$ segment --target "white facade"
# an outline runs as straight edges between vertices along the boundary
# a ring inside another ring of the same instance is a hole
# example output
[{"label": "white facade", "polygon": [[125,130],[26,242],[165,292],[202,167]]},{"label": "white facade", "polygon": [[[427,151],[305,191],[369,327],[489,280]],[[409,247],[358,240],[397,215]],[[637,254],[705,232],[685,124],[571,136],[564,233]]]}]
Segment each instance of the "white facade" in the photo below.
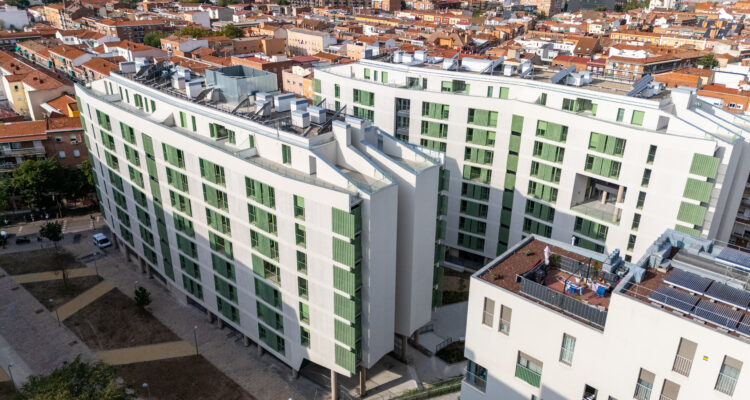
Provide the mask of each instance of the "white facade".
[{"label": "white facade", "polygon": [[[707,325],[701,320],[650,301],[651,291],[639,285],[640,294],[636,295],[636,284],[628,289],[621,282],[611,295],[604,328],[597,328],[541,303],[533,298],[486,281],[484,274],[502,272],[504,260],[533,240],[598,260],[596,255],[580,251],[564,243],[537,237],[531,237],[492,262],[472,277],[470,287],[465,354],[471,361],[461,391],[461,400],[500,399],[506,400],[539,399],[589,399],[583,394],[587,386],[596,390],[596,399],[724,400],[750,398],[750,337]],[[725,276],[717,278],[700,267],[675,261],[672,266],[677,269],[686,269],[723,282],[732,281]],[[732,360],[740,361],[739,374],[728,373],[723,364]],[[519,356],[533,361],[529,370],[519,366]],[[634,265],[630,265],[632,271],[623,278],[623,282],[631,281]],[[500,321],[501,311],[510,316],[509,320]],[[704,254],[697,259],[711,261],[710,257]]]},{"label": "white facade", "polygon": [[[163,92],[114,73],[109,78],[93,82],[90,87],[76,87],[106,220],[120,244],[165,282],[170,289],[184,295],[298,371],[304,358],[348,376],[360,367],[368,368],[394,348],[394,332],[410,334],[430,319],[433,274],[439,162],[356,118],[333,122],[329,130],[308,135],[223,112]],[[292,118],[305,116],[294,110]],[[405,212],[413,217],[398,219]]]},{"label": "white facade", "polygon": [[[575,237],[578,245],[604,253],[620,247],[626,260],[635,259],[668,227],[727,242],[750,169],[750,158],[746,157],[748,120],[697,100],[693,91],[678,89],[649,98],[626,96],[629,87],[607,82],[580,86],[555,84],[544,78],[530,79],[445,70],[450,60],[427,60],[432,65],[426,68],[417,55],[394,55],[405,64],[366,61],[317,69],[314,76],[321,82],[317,98],[331,108],[345,107],[347,113],[373,119],[374,124],[410,143],[444,151],[451,176],[447,203],[447,255],[472,260],[475,268],[529,234],[535,233],[568,243]],[[554,209],[554,215],[529,212],[530,202]],[[566,134],[555,137],[537,133],[545,124]],[[494,135],[494,142],[466,136],[475,132],[488,131]],[[462,67],[482,71],[483,61],[462,60]],[[469,122],[474,112],[484,113],[491,121]],[[430,103],[444,107],[442,116],[430,115]],[[580,223],[595,223],[596,234],[581,228]],[[703,186],[699,197],[685,187]],[[706,172],[698,165],[705,160],[712,165]],[[610,170],[598,169],[597,163],[610,166]],[[355,91],[363,96],[355,101]]]},{"label": "white facade", "polygon": [[0,8],[0,20],[3,24],[5,29],[9,29],[14,28],[20,30],[22,30],[25,26],[29,24],[29,19],[26,10],[20,9],[14,6],[3,4]]}]

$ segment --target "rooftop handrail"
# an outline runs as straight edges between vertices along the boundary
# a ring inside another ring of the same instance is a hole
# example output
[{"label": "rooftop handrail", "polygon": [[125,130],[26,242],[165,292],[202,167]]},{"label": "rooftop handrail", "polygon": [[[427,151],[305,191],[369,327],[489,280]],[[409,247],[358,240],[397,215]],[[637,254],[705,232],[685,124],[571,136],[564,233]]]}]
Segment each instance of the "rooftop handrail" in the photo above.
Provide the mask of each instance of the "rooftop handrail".
[{"label": "rooftop handrail", "polygon": [[594,325],[599,328],[603,329],[605,325],[607,316],[607,311],[600,310],[581,301],[568,296],[564,293],[554,290],[528,279],[518,276],[521,281],[521,287],[520,292],[528,296],[563,312],[584,320]]}]

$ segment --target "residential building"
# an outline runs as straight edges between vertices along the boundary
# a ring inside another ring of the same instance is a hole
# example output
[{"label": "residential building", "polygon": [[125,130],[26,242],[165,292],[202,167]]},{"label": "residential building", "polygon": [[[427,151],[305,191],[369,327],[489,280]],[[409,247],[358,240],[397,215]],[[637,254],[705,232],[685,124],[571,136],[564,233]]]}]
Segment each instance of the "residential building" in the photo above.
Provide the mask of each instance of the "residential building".
[{"label": "residential building", "polygon": [[148,33],[156,31],[165,31],[166,24],[162,19],[142,20],[123,20],[102,19],[98,20],[92,20],[92,28],[99,33],[109,36],[115,36],[123,41],[125,40],[138,43],[143,43],[144,36]]},{"label": "residential building", "polygon": [[39,120],[44,118],[45,114],[42,104],[46,102],[59,97],[65,93],[73,93],[73,83],[64,77],[41,68],[37,69],[31,64],[24,62],[20,56],[16,56],[0,51],[0,81],[9,105],[14,111],[33,120]]},{"label": "residential building", "polygon": [[83,141],[80,118],[74,117],[61,116],[56,118],[47,118],[37,121],[6,122],[0,130],[0,175],[11,171],[25,160],[37,160],[47,158],[52,158],[58,161],[61,165],[73,167],[80,166],[81,162],[87,159],[88,153]]},{"label": "residential building", "polygon": [[[269,96],[265,91],[277,89],[274,74],[242,66],[206,70],[205,83],[223,93],[221,105],[192,101],[202,81],[179,69],[176,74],[184,79],[142,83],[128,74],[112,72],[109,77],[76,89],[105,219],[121,249],[171,290],[205,311],[212,319],[239,332],[246,343],[255,342],[297,371],[305,359],[331,369],[334,388],[337,374],[349,376],[370,367],[394,348],[394,333],[403,341],[430,320],[436,238],[441,154],[421,152],[357,118],[329,120],[334,114],[288,95]],[[255,103],[248,112],[245,101],[251,94]]]},{"label": "residential building", "polygon": [[287,29],[287,50],[293,55],[314,55],[320,52],[324,52],[329,46],[337,43],[336,37],[326,32],[314,31],[296,28]]},{"label": "residential building", "polygon": [[3,25],[7,29],[15,30],[16,29],[22,29],[29,24],[29,19],[27,14],[25,10],[21,9],[11,5],[6,4],[3,2],[0,6],[0,21],[2,21]]},{"label": "residential building", "polygon": [[277,87],[282,87],[283,77],[283,70],[292,66],[294,62],[283,55],[267,56],[260,54],[259,55],[243,56],[232,56],[231,61],[232,65],[241,65],[260,70],[274,73],[277,79]]},{"label": "residential building", "polygon": [[748,274],[750,267],[746,253],[668,229],[652,243],[636,263],[624,263],[617,250],[607,256],[580,249],[566,243],[533,235],[514,246],[472,276],[470,284],[465,354],[469,360],[461,390],[461,400],[500,399],[512,400],[552,398],[567,399],[690,399],[713,400],[747,398],[750,393],[750,324]]},{"label": "residential building", "polygon": [[750,169],[750,159],[741,155],[747,147],[748,119],[698,99],[694,89],[681,88],[664,91],[658,82],[635,89],[630,84],[600,79],[590,80],[585,73],[534,73],[517,60],[501,61],[468,57],[425,63],[425,53],[394,53],[394,63],[366,60],[357,63],[316,68],[313,101],[368,120],[404,141],[446,153],[452,183],[442,205],[447,210],[446,261],[457,268],[479,268],[527,235],[537,234],[603,253],[620,247],[626,260],[638,259],[666,227],[709,238],[729,242]]},{"label": "residential building", "polygon": [[372,8],[377,9],[381,9],[385,11],[395,12],[401,10],[401,0],[372,0]]}]

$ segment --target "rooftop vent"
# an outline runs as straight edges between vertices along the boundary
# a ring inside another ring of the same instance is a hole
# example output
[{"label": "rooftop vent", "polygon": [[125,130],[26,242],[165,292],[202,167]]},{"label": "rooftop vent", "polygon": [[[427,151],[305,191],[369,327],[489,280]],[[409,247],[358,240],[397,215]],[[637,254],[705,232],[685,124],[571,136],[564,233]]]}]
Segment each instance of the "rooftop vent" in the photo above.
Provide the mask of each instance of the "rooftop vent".
[{"label": "rooftop vent", "polygon": [[300,110],[295,110],[291,112],[292,126],[300,128],[306,128],[310,126],[310,113],[306,111]]},{"label": "rooftop vent", "polygon": [[311,122],[318,124],[322,124],[326,122],[327,118],[326,117],[326,110],[322,108],[314,106],[308,106],[306,110],[310,113]]},{"label": "rooftop vent", "polygon": [[291,103],[296,97],[296,95],[292,93],[277,95],[273,97],[273,101],[274,107],[277,112],[283,112],[291,110]]},{"label": "rooftop vent", "polygon": [[307,110],[308,104],[308,103],[306,99],[296,99],[292,101],[291,102],[290,107],[292,111],[298,110],[305,111]]}]

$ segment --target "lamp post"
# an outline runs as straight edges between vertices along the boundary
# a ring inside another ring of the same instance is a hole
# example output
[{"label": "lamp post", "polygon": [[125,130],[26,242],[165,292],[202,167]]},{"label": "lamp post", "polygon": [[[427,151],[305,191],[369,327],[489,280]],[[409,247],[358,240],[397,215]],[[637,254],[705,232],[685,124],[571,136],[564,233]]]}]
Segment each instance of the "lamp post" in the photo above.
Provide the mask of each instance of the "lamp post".
[{"label": "lamp post", "polygon": [[151,397],[149,384],[144,382],[142,385],[142,386],[147,392],[147,399],[150,399]]},{"label": "lamp post", "polygon": [[199,355],[197,337],[197,331],[198,327],[199,326],[195,325],[193,330],[194,336],[195,346],[196,352],[196,356],[198,356]]},{"label": "lamp post", "polygon": [[[61,326],[61,323],[59,315],[57,308],[55,308],[55,312],[58,324],[58,326]],[[50,305],[54,308],[54,300],[55,299],[51,298],[49,300]]]},{"label": "lamp post", "polygon": [[134,293],[135,291],[136,289],[137,291],[137,287],[139,282],[137,279],[134,283]]},{"label": "lamp post", "polygon": [[14,379],[12,374],[12,370],[11,370],[14,365],[13,363],[9,363],[8,366],[8,373],[12,384],[15,389],[15,384]]}]

